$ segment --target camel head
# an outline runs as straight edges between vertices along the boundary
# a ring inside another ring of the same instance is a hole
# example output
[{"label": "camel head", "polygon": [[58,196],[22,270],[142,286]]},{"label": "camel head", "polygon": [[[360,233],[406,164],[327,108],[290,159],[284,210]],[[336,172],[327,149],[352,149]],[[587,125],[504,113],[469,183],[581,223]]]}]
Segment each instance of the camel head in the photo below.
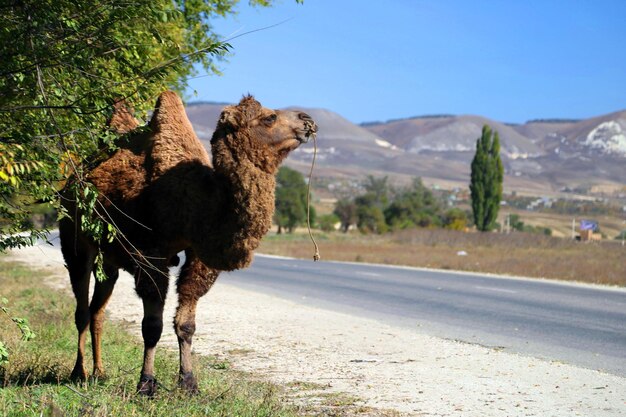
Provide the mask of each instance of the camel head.
[{"label": "camel head", "polygon": [[213,148],[225,135],[236,142],[238,147],[247,148],[247,154],[256,159],[263,155],[267,156],[279,163],[292,151],[315,135],[318,129],[316,124],[308,114],[300,111],[272,110],[264,107],[251,96],[245,96],[237,106],[228,106],[223,109],[214,135],[211,141]]}]

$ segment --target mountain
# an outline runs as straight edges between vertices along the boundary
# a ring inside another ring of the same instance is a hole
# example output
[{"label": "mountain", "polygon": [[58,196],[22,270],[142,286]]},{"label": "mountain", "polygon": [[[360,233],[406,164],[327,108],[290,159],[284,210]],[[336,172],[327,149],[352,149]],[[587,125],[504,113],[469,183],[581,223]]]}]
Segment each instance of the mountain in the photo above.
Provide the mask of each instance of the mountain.
[{"label": "mountain", "polygon": [[394,121],[387,123],[367,126],[368,130],[381,136],[393,144],[403,148],[408,152],[421,153],[425,151],[444,152],[474,152],[477,138],[481,135],[482,128],[486,123],[499,132],[502,142],[502,150],[509,158],[516,159],[520,157],[537,156],[543,153],[534,143],[511,127],[501,123],[478,116],[448,116],[444,117],[424,117]]},{"label": "mountain", "polygon": [[528,122],[525,129],[519,130],[535,141],[546,151],[569,157],[585,156],[590,157],[595,156],[609,156],[626,157],[626,110],[588,119],[577,121],[573,123],[558,123]]},{"label": "mountain", "polygon": [[205,143],[205,146],[210,150],[209,143],[222,110],[229,103],[198,102],[188,104],[186,108],[187,115],[193,126],[199,139]]},{"label": "mountain", "polygon": [[599,186],[623,190],[626,185],[626,110],[584,120],[537,120],[518,125],[506,124],[479,116],[449,116],[419,117],[364,125],[368,130],[379,135],[388,142],[410,153],[435,155],[445,160],[463,160],[468,163],[473,156],[476,139],[480,136],[481,125],[487,124],[499,132],[502,148],[502,156],[506,171],[505,186],[514,189],[537,188],[554,191],[566,188],[578,188],[589,189]]},{"label": "mountain", "polygon": [[[317,140],[318,149],[316,175],[321,177],[353,179],[371,175],[377,176],[388,175],[401,181],[408,181],[411,177],[420,176],[426,181],[445,187],[466,187],[469,181],[470,162],[474,154],[476,139],[480,136],[483,125],[487,124],[499,132],[505,172],[505,189],[533,193],[556,193],[563,189],[602,187],[606,189],[624,189],[626,182],[626,110],[584,120],[537,120],[518,125],[502,123],[480,116],[469,115],[455,116],[450,115],[428,116],[356,125],[331,110],[297,107],[309,114],[319,125]],[[191,103],[187,108],[188,115],[198,135],[209,149],[209,141],[224,103]],[[290,155],[286,163],[302,172],[309,172],[314,145],[306,144]]]}]

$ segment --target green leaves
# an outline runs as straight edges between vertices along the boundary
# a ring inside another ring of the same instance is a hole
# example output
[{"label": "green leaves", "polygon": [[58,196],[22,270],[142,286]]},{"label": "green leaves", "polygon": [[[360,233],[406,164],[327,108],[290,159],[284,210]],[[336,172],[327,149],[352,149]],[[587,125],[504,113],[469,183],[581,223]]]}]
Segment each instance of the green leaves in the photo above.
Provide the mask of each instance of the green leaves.
[{"label": "green leaves", "polygon": [[306,205],[307,187],[303,176],[299,172],[287,167],[281,167],[277,175],[277,184],[275,196],[275,209],[274,220],[278,225],[280,230],[284,227],[288,232],[292,232],[298,225],[303,224],[306,220]]},{"label": "green leaves", "polygon": [[493,133],[490,127],[486,125],[483,128],[481,137],[477,139],[476,148],[476,152],[471,165],[471,177],[470,188],[474,221],[478,230],[483,231],[489,231],[494,227],[502,197],[503,188],[502,187],[504,170],[500,155],[500,145],[498,132]]},{"label": "green leaves", "polygon": [[[6,307],[8,301],[5,297],[0,297],[0,312],[10,317],[10,320],[14,323],[21,333],[21,339],[26,342],[33,339],[36,335],[31,329],[28,323],[27,319],[19,317],[11,317],[9,311],[8,307]],[[7,346],[0,340],[0,366],[9,361],[9,350]]]},{"label": "green leaves", "polygon": [[387,223],[394,229],[400,229],[414,227],[427,227],[438,226],[441,224],[440,217],[441,207],[439,202],[430,190],[425,186],[420,178],[416,178],[413,182],[412,186],[398,193],[391,204],[386,208],[384,212]]},{"label": "green leaves", "polygon": [[0,366],[8,362],[9,358],[9,353],[8,349],[5,344],[1,341],[0,342]]},{"label": "green leaves", "polygon": [[21,178],[27,174],[29,174],[37,169],[42,167],[42,163],[35,160],[23,160],[19,159],[25,154],[24,146],[17,144],[4,144],[0,143],[0,181],[7,183],[12,187],[17,188],[21,182]]}]

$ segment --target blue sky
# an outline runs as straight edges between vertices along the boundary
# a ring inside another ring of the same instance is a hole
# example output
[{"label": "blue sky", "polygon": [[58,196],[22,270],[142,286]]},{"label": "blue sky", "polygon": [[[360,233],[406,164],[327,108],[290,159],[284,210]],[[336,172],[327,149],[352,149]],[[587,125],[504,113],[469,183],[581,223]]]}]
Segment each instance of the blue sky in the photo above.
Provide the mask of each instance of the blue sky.
[{"label": "blue sky", "polygon": [[292,0],[280,0],[271,8],[251,8],[242,0],[236,16],[211,21],[216,31],[226,38],[282,22],[277,26],[232,39],[233,56],[219,65],[224,75],[197,78],[190,81],[191,100],[235,102],[245,93],[252,93],[267,107],[279,108],[293,105],[331,109],[355,123],[431,114],[478,114],[500,121],[517,123],[536,118],[584,118],[626,109],[626,0],[526,0],[512,1],[392,0],[375,2],[352,0],[306,0],[301,5]]}]

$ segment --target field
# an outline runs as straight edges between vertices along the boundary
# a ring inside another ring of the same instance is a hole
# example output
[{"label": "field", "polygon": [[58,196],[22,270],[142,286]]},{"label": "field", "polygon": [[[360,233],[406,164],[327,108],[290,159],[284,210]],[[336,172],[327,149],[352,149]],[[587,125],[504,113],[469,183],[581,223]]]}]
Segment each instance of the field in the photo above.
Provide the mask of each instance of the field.
[{"label": "field", "polygon": [[[331,260],[390,264],[467,271],[471,271],[612,285],[626,286],[626,247],[617,241],[579,242],[573,240],[519,232],[507,234],[493,233],[469,233],[438,229],[414,229],[382,235],[363,235],[357,232],[342,233],[338,232],[323,233],[315,232],[322,260]],[[291,235],[270,234],[263,241],[258,252],[270,254],[312,259],[314,249],[306,231],[299,231]]]}]

